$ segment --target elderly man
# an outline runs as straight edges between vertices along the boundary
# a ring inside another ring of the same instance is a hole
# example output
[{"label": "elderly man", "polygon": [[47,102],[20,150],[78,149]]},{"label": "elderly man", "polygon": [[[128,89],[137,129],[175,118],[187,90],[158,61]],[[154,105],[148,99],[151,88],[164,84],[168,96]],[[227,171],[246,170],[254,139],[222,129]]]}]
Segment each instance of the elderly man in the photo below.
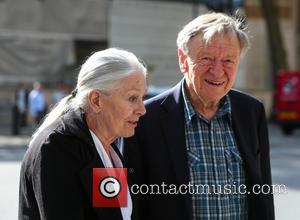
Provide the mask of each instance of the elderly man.
[{"label": "elderly man", "polygon": [[[256,99],[240,92],[232,89],[236,78],[238,65],[241,57],[245,52],[249,44],[247,35],[241,27],[241,22],[222,13],[209,13],[200,16],[189,23],[179,32],[177,40],[179,65],[181,71],[184,77],[182,81],[168,91],[146,102],[147,114],[141,118],[134,137],[129,139],[125,140],[125,155],[128,167],[133,168],[129,174],[137,185],[135,189],[137,204],[137,210],[141,219],[161,219],[184,220],[188,219],[231,220],[237,219],[266,220],[274,219],[273,195],[259,192],[260,187],[271,185],[271,178],[267,124],[263,105]],[[151,190],[145,191],[145,184],[141,193],[136,189],[146,183]]]}]

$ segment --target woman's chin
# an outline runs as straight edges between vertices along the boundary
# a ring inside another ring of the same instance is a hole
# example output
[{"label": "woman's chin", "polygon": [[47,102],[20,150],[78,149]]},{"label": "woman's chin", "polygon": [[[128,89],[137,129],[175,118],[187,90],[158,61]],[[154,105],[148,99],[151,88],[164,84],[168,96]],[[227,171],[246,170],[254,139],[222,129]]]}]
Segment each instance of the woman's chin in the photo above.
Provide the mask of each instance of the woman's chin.
[{"label": "woman's chin", "polygon": [[127,130],[126,132],[122,132],[124,133],[120,136],[126,138],[132,137],[135,133],[135,130],[133,129],[129,129],[131,130]]}]

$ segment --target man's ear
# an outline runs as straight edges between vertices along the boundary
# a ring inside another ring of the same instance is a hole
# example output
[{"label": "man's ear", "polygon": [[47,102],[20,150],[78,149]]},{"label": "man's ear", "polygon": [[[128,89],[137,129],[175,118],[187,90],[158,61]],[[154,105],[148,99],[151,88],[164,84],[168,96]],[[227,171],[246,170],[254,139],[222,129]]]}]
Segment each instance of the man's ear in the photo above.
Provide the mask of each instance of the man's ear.
[{"label": "man's ear", "polygon": [[185,74],[187,72],[188,72],[187,56],[184,52],[183,50],[184,49],[178,48],[178,56],[179,66],[182,73]]},{"label": "man's ear", "polygon": [[94,90],[92,90],[92,91],[88,93],[87,101],[88,101],[90,107],[95,113],[99,113],[101,109],[102,105],[101,107],[101,95],[100,91]]}]

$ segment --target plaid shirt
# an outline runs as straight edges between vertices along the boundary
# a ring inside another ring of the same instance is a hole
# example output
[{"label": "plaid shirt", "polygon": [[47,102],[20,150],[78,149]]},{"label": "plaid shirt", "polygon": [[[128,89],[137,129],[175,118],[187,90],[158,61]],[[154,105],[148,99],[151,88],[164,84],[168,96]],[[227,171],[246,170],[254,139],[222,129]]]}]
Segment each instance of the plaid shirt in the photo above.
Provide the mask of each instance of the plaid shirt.
[{"label": "plaid shirt", "polygon": [[[195,110],[185,94],[184,83],[182,83],[182,89],[184,100],[185,128],[185,132],[190,178],[190,182],[194,187],[198,185],[205,186],[209,186],[209,188],[201,188],[205,190],[195,192],[199,194],[192,194],[193,214],[193,219],[198,220],[243,220],[247,219],[247,194],[237,193],[237,187],[246,184],[245,173],[242,160],[235,141],[233,132],[231,118],[231,106],[229,97],[227,94],[220,102],[219,108],[215,115],[210,121],[206,119]],[[232,193],[225,188],[232,190]]]}]

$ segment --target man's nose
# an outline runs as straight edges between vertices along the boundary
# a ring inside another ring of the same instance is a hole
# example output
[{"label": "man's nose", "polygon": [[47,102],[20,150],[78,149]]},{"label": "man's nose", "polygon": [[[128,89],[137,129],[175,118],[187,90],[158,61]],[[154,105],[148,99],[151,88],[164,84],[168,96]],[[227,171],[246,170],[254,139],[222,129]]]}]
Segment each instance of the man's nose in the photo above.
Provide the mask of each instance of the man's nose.
[{"label": "man's nose", "polygon": [[210,69],[210,73],[214,75],[215,77],[219,77],[223,75],[224,73],[224,69],[222,61],[220,61],[216,60],[213,64],[211,68]]}]

